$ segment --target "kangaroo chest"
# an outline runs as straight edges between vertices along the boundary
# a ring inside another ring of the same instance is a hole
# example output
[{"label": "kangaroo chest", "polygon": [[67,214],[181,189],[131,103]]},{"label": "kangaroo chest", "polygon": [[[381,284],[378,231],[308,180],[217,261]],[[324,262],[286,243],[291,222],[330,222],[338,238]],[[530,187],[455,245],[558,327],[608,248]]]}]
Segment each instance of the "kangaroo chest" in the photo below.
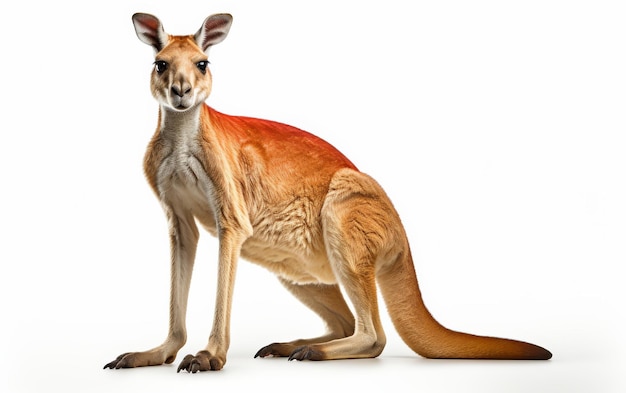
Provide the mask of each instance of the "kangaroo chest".
[{"label": "kangaroo chest", "polygon": [[177,129],[163,128],[160,136],[162,149],[161,158],[156,171],[158,193],[160,198],[173,209],[175,214],[185,216],[193,216],[211,233],[215,235],[216,231],[215,213],[216,205],[214,184],[206,172],[203,163],[204,153],[200,144],[197,127],[181,127]]}]

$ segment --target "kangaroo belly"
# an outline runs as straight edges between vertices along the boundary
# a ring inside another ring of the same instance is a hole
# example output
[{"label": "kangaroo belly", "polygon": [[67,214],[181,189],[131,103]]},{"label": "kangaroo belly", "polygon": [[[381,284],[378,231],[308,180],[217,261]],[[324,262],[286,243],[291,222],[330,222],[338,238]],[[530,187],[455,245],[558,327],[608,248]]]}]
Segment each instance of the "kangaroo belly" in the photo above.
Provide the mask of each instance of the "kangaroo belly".
[{"label": "kangaroo belly", "polygon": [[297,283],[335,283],[335,278],[326,255],[322,233],[321,223],[319,219],[321,202],[306,195],[300,196],[295,195],[285,201],[263,205],[266,207],[252,216],[253,235],[244,244],[242,250],[242,257],[266,268],[278,275]]},{"label": "kangaroo belly", "polygon": [[281,277],[298,284],[306,284],[317,283],[332,284],[336,283],[336,279],[328,261],[323,255],[315,255],[306,257],[275,245],[268,244],[253,237],[245,241],[241,254],[244,259],[261,266]]}]

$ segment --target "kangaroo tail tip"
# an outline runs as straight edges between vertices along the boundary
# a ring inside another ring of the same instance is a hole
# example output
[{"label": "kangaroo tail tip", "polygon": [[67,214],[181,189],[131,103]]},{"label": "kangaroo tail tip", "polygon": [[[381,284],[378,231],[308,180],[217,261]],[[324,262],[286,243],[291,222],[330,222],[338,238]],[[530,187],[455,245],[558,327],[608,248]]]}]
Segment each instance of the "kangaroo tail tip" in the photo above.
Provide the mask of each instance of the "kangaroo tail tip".
[{"label": "kangaroo tail tip", "polygon": [[534,359],[541,360],[547,360],[551,359],[553,355],[552,354],[550,351],[544,348],[537,346],[537,352],[535,357],[534,358]]}]

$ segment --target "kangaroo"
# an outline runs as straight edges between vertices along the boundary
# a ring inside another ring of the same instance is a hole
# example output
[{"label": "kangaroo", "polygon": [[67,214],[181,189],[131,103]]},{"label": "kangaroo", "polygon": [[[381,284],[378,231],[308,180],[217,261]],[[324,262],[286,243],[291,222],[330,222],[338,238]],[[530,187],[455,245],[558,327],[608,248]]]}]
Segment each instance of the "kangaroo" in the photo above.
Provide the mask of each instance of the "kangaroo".
[{"label": "kangaroo", "polygon": [[[230,339],[230,315],[237,264],[240,257],[263,266],[277,275],[281,283],[325,322],[328,331],[319,337],[270,344],[258,350],[255,357],[279,356],[294,360],[322,360],[377,357],[382,352],[386,342],[377,302],[377,285],[380,290],[395,328],[405,343],[416,353],[427,358],[510,359],[550,359],[552,354],[541,346],[514,340],[466,334],[447,329],[433,318],[422,300],[406,234],[394,206],[379,184],[327,142],[305,131],[273,121],[222,114],[204,103],[211,91],[212,81],[207,54],[210,47],[225,39],[232,25],[232,15],[218,14],[207,17],[195,35],[178,36],[165,33],[161,21],[150,14],[136,13],[132,18],[138,39],[154,48],[155,60],[151,76],[151,92],[159,104],[157,127],[145,154],[144,169],[147,180],[160,202],[168,221],[171,252],[171,282],[169,332],[163,344],[147,351],[124,353],[103,368],[118,369],[172,363],[187,339],[185,322],[189,289],[199,234],[197,223],[219,240],[218,281],[213,325],[206,347],[194,355],[185,356],[177,370],[192,372],[222,369],[226,362]],[[342,293],[346,294],[353,307],[348,306]]]}]

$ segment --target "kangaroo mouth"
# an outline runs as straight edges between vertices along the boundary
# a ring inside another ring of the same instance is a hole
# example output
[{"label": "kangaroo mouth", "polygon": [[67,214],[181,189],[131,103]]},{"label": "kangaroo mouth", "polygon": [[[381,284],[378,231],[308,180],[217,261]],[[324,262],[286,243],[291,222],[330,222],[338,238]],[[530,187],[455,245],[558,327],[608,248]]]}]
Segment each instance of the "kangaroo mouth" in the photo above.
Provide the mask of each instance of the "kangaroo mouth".
[{"label": "kangaroo mouth", "polygon": [[187,96],[181,97],[173,95],[173,96],[168,97],[167,101],[168,101],[170,107],[178,111],[184,111],[188,109],[193,106],[194,102],[193,97]]},{"label": "kangaroo mouth", "polygon": [[170,107],[175,110],[180,112],[185,111],[189,109],[193,106],[193,102],[186,102],[189,100],[171,100],[169,104]]}]

